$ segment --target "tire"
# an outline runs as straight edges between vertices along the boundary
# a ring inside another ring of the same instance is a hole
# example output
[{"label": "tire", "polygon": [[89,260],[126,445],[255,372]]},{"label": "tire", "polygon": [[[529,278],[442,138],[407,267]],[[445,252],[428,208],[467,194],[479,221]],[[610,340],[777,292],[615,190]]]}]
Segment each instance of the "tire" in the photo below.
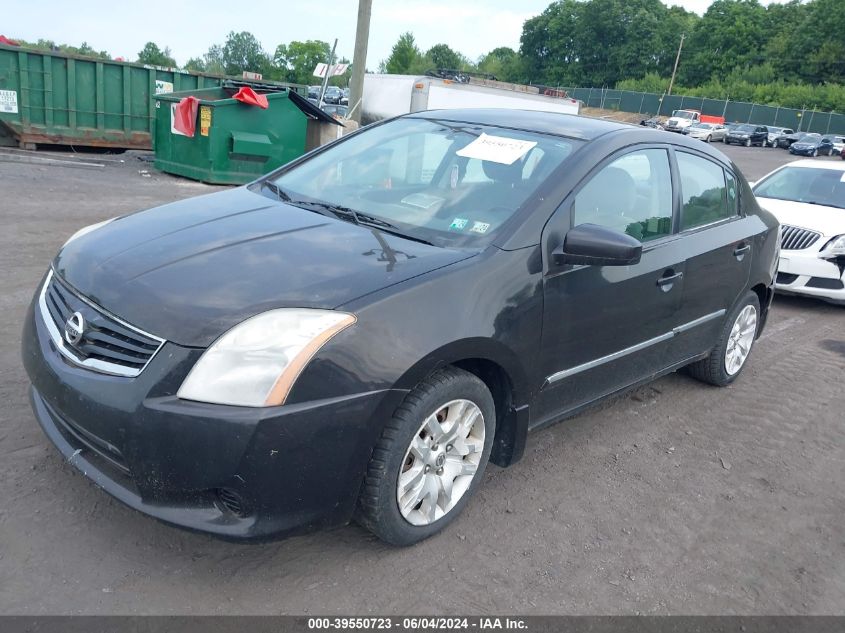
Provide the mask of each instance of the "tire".
[{"label": "tire", "polygon": [[[739,376],[746,365],[751,354],[760,322],[760,306],[758,296],[753,292],[748,292],[736,306],[726,320],[719,337],[708,357],[687,366],[687,373],[699,381],[721,387],[731,384]],[[735,335],[734,328],[742,315],[746,314],[749,307],[753,309],[754,325],[750,340],[746,337],[748,349],[738,367],[731,367],[732,371],[728,370],[728,355],[729,349],[743,349],[730,339]]]},{"label": "tire", "polygon": [[723,143],[727,145],[730,144],[726,136],[724,139],[723,137]]},{"label": "tire", "polygon": [[708,135],[706,138],[706,142],[709,143],[711,143],[712,137],[711,139],[711,135]]},{"label": "tire", "polygon": [[[385,427],[372,452],[358,501],[355,520],[387,543],[402,546],[411,545],[435,534],[451,523],[462,511],[482,479],[492,447],[495,431],[495,407],[492,395],[484,383],[473,374],[454,367],[446,367],[436,372],[418,384],[405,398]],[[454,445],[439,446],[438,438],[445,443],[449,437],[430,432],[429,421],[433,419],[438,428],[454,414],[458,416],[451,427],[444,424],[442,428],[448,431],[459,426],[460,421],[473,420],[467,439],[455,438]],[[469,480],[465,479],[469,474],[457,474],[449,486],[452,495],[459,491],[459,497],[453,501],[446,500],[443,482],[451,477],[451,473],[443,474],[444,469],[458,469],[476,466]],[[423,482],[419,485],[409,483],[403,486],[407,499],[404,509],[400,508],[400,477],[403,473],[409,476],[408,481]],[[419,453],[420,449],[427,451],[424,458]],[[470,405],[477,407],[480,419]],[[428,492],[436,492],[434,499]],[[464,449],[471,452],[462,456]],[[483,431],[483,442],[479,437]]]},{"label": "tire", "polygon": [[818,149],[814,149],[812,155],[813,158],[818,157],[819,153],[818,154]]},{"label": "tire", "polygon": [[752,146],[752,142],[751,138],[748,138],[745,143],[746,148],[747,147],[751,147]]}]

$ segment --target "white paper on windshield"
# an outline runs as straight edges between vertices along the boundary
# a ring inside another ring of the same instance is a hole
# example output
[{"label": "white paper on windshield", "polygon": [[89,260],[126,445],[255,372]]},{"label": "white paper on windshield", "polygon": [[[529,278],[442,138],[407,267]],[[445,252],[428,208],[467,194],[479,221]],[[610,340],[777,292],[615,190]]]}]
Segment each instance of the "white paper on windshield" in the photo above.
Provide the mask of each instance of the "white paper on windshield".
[{"label": "white paper on windshield", "polygon": [[529,141],[491,135],[482,133],[479,137],[462,149],[456,152],[458,156],[509,165],[521,158],[537,145],[537,141]]}]

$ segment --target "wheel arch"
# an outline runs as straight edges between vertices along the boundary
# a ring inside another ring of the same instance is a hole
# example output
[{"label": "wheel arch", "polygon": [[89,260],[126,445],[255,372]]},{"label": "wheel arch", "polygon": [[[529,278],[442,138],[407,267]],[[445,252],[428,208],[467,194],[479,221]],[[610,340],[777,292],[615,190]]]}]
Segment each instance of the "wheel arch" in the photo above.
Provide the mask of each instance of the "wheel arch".
[{"label": "wheel arch", "polygon": [[452,343],[432,352],[405,372],[395,384],[397,389],[410,389],[440,368],[447,366],[453,366],[473,374],[485,384],[492,394],[496,410],[496,432],[490,460],[497,465],[505,467],[519,460],[523,454],[528,429],[529,395],[528,382],[525,370],[515,355],[502,345],[488,339],[468,339]]}]

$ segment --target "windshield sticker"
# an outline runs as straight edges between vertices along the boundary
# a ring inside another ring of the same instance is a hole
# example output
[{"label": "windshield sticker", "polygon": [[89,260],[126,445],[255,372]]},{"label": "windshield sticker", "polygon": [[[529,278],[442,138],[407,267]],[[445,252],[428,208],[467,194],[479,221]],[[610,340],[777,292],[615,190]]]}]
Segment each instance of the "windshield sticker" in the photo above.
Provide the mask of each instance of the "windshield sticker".
[{"label": "windshield sticker", "polygon": [[415,194],[410,194],[401,199],[401,203],[423,209],[428,209],[435,205],[443,202],[444,198],[423,193],[413,193]]},{"label": "windshield sticker", "polygon": [[452,222],[449,228],[451,230],[461,230],[465,229],[469,221],[468,219],[460,218],[455,218]]},{"label": "windshield sticker", "polygon": [[490,135],[482,133],[479,137],[462,149],[456,152],[458,156],[509,165],[521,158],[537,145],[537,141],[528,141]]},{"label": "windshield sticker", "polygon": [[490,227],[490,223],[479,222],[475,221],[469,232],[482,233],[486,233]]}]

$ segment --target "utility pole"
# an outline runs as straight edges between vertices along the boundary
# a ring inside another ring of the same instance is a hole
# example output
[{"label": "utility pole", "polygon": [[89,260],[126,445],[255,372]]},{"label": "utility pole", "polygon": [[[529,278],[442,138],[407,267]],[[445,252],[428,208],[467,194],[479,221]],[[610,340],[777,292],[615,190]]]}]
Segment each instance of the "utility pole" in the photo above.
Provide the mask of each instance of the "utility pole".
[{"label": "utility pole", "polygon": [[680,57],[681,56],[681,52],[685,37],[685,34],[682,33],[680,42],[674,66],[672,75],[667,93],[667,95],[671,95],[673,86],[675,79]]},{"label": "utility pole", "polygon": [[328,81],[331,75],[334,62],[335,52],[338,39],[335,39],[328,61],[324,79],[323,77],[322,87],[319,100],[319,108],[322,109],[324,104],[324,98],[327,87]]},{"label": "utility pole", "polygon": [[349,103],[350,110],[349,117],[360,123],[361,120],[364,78],[366,70],[366,63],[370,22],[371,20],[372,0],[359,0],[356,36],[349,90],[350,88]]}]

